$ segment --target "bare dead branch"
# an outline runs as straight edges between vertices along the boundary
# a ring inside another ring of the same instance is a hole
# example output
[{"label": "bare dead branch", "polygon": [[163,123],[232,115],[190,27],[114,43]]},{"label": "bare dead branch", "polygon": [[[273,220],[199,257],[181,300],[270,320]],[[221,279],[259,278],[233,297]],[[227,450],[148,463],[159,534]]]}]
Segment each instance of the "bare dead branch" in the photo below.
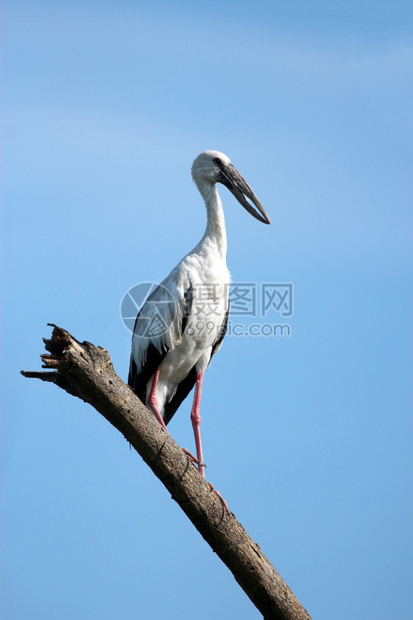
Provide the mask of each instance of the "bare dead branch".
[{"label": "bare dead branch", "polygon": [[169,434],[164,431],[151,413],[114,371],[108,351],[87,342],[80,343],[62,328],[53,325],[52,339],[43,339],[48,353],[41,355],[44,371],[21,371],[24,376],[54,383],[59,387],[90,404],[121,432],[161,481],[206,541],[231,571],[239,584],[266,619],[279,620],[311,620],[309,615],[271,564],[232,513],[227,512],[222,502],[205,481],[189,458]]}]

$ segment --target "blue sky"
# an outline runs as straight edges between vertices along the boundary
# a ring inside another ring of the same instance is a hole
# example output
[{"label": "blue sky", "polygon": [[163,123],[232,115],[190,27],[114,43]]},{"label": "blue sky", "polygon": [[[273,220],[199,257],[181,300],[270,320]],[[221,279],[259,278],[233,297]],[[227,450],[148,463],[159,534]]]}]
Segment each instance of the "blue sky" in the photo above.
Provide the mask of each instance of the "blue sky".
[{"label": "blue sky", "polygon": [[[322,620],[412,618],[412,326],[412,190],[413,10],[410,2],[36,2],[3,2],[2,244],[3,282],[2,306],[3,398],[1,467],[3,516],[2,617],[8,620],[113,620],[173,618],[259,618],[258,612],[141,460],[114,429],[91,408],[51,386],[21,378],[20,369],[38,369],[48,321],[63,326],[76,337],[108,348],[117,372],[126,380],[131,339],[118,314],[122,297],[135,283],[160,281],[203,234],[206,213],[189,173],[192,160],[205,148],[226,152],[256,192],[272,220],[271,228],[259,224],[222,188],[228,235],[228,264],[235,282],[294,284],[294,315],[286,319],[275,312],[255,322],[288,323],[290,337],[228,337],[205,377],[202,428],[207,475],[313,617]],[[170,423],[170,432],[180,444],[193,449],[189,399]]]}]

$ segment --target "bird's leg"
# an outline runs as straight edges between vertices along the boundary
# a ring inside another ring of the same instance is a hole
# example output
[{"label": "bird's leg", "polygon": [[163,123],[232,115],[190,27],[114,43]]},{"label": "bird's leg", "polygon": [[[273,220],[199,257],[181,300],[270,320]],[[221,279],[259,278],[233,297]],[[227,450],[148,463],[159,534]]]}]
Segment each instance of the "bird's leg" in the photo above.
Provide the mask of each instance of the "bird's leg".
[{"label": "bird's leg", "polygon": [[[200,430],[201,417],[200,414],[200,406],[203,377],[203,373],[196,376],[195,390],[191,414],[191,420],[193,428],[196,447],[198,468],[202,476],[205,478],[203,457]],[[227,503],[220,493],[216,490],[212,484],[208,483],[211,490],[213,492],[219,497],[227,513],[230,514],[230,512]],[[188,454],[188,451],[184,451]]]},{"label": "bird's leg", "polygon": [[148,405],[163,428],[168,433],[166,426],[162,417],[159,412],[158,404],[156,396],[156,389],[159,377],[160,371],[160,366],[156,371],[153,376],[152,384],[149,395],[147,401]]},{"label": "bird's leg", "polygon": [[201,439],[200,430],[201,417],[200,414],[200,406],[203,377],[203,373],[196,376],[195,390],[192,408],[190,416],[193,428],[196,450],[198,464],[198,468],[202,476],[205,478]]}]

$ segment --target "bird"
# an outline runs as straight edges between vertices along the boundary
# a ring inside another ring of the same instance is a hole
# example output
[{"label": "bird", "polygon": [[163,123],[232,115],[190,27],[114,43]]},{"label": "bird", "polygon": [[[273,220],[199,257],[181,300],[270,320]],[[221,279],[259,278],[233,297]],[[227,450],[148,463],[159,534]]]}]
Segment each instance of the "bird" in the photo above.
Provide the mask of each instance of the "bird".
[{"label": "bird", "polygon": [[219,351],[227,329],[230,308],[229,297],[230,274],[226,265],[227,242],[224,213],[216,184],[223,184],[253,217],[265,224],[270,224],[270,220],[264,208],[253,191],[225,154],[214,150],[205,150],[194,160],[191,171],[193,180],[205,202],[207,217],[205,232],[198,244],[185,256],[162,282],[150,291],[136,318],[134,327],[128,379],[128,384],[139,398],[153,413],[164,430],[183,401],[195,386],[190,417],[193,429],[197,457],[185,450],[197,466],[200,473],[205,478],[200,428],[201,421],[200,408],[204,374],[214,355]]}]

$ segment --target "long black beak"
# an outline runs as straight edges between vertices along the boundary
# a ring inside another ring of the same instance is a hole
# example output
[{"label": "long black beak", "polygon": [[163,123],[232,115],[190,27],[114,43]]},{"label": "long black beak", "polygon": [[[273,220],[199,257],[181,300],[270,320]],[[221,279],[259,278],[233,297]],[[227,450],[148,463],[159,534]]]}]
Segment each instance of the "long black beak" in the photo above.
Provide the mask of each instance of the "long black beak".
[{"label": "long black beak", "polygon": [[270,220],[265,210],[257,197],[251,188],[233,165],[231,164],[226,165],[221,159],[216,158],[215,162],[220,171],[220,177],[218,181],[227,187],[239,202],[253,217],[266,224],[270,224]]}]

